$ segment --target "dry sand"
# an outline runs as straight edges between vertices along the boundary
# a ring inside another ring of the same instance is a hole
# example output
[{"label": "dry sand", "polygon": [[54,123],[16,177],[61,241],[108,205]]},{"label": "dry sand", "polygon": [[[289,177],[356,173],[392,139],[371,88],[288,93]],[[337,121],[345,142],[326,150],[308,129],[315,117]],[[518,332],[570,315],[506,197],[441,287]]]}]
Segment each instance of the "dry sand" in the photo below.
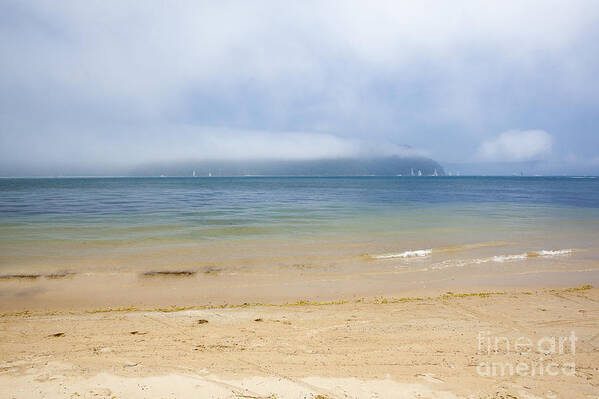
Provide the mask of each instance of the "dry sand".
[{"label": "dry sand", "polygon": [[[510,289],[489,295],[447,295],[419,298],[368,298],[340,303],[299,303],[280,306],[256,305],[237,307],[196,307],[189,309],[101,309],[106,311],[42,311],[27,313],[6,313],[0,319],[0,398],[376,398],[599,398],[599,288],[580,289]],[[480,376],[480,364],[501,363],[517,366],[520,362],[536,369],[537,375]],[[565,340],[563,353],[551,352],[547,342],[540,349],[535,346],[542,337],[568,337],[573,330],[577,338],[574,355]],[[576,366],[574,375],[538,375],[539,364],[569,365],[572,361]],[[501,340],[498,352],[487,352],[486,341],[479,348],[479,336],[504,337],[511,341],[509,349]],[[519,337],[533,341],[533,350],[514,349],[514,344]]]}]

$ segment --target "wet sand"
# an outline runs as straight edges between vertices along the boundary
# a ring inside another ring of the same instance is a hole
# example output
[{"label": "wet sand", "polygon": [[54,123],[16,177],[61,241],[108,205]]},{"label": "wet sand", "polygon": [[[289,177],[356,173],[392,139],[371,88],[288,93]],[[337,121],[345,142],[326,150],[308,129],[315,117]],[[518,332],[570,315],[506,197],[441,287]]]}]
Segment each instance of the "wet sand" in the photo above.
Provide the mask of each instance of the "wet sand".
[{"label": "wet sand", "polygon": [[599,286],[599,262],[573,256],[564,257],[535,258],[452,267],[433,268],[429,258],[404,260],[400,259],[366,260],[353,264],[318,266],[299,264],[288,267],[245,267],[230,268],[210,267],[190,269],[171,268],[122,272],[105,270],[75,272],[74,270],[55,270],[43,272],[2,275],[0,279],[0,314],[28,311],[85,311],[121,307],[149,308],[188,307],[211,305],[238,305],[246,303],[281,303],[303,301],[334,301],[381,296],[436,296],[448,291],[498,291],[506,287],[533,289],[571,287],[589,284]]}]

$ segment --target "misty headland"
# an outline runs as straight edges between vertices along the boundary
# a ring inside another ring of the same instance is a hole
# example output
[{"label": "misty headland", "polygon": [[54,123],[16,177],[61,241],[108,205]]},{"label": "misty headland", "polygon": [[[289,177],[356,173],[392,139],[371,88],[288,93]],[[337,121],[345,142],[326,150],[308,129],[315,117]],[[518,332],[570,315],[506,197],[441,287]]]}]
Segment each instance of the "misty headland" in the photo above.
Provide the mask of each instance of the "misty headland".
[{"label": "misty headland", "polygon": [[443,167],[437,162],[429,158],[421,157],[410,157],[390,156],[392,157],[368,158],[340,158],[305,160],[232,160],[194,161],[151,163],[141,165],[132,169],[128,172],[128,176],[211,176],[215,177],[244,176],[394,176],[398,175],[409,176],[444,175]]}]

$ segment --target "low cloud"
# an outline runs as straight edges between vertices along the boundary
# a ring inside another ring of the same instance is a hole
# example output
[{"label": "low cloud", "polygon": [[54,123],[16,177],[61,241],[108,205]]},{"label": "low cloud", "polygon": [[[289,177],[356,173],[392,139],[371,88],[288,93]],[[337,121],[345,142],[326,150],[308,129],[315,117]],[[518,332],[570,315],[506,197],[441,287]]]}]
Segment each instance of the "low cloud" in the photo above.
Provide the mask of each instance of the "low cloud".
[{"label": "low cloud", "polygon": [[477,158],[482,161],[501,162],[512,162],[527,161],[544,157],[551,152],[552,144],[553,140],[552,136],[543,130],[511,130],[502,133],[494,139],[484,141],[480,146],[477,153]]},{"label": "low cloud", "polygon": [[[3,156],[0,162],[0,175],[43,174],[79,174],[92,173],[117,174],[137,165],[155,162],[197,161],[218,160],[301,160],[347,158],[361,158],[395,156],[407,157],[430,156],[427,152],[418,149],[381,140],[368,140],[349,138],[322,132],[297,132],[231,129],[217,127],[186,125],[158,125],[141,130],[125,129],[114,129],[108,137],[101,128],[80,130],[75,138],[63,133],[61,129],[48,128],[45,135],[28,135],[28,129],[17,130],[14,136],[7,134],[7,143],[12,143],[14,151]],[[31,153],[31,159],[23,160],[20,153]],[[141,137],[134,142],[130,140],[130,136]],[[0,139],[0,147],[4,140]]]},{"label": "low cloud", "polygon": [[[297,131],[297,132],[229,129],[209,127],[185,126],[169,126],[146,133],[146,139],[142,149],[138,147],[136,157],[130,157],[132,146],[125,140],[118,146],[122,149],[120,159],[127,159],[129,163],[149,162],[158,160],[173,161],[179,159],[220,160],[285,159],[298,160],[357,157],[406,156],[426,156],[425,152],[406,146],[398,145],[383,141],[368,141],[360,139],[343,137],[333,134]],[[166,134],[179,140],[164,140]],[[103,157],[98,155],[99,161]]]}]

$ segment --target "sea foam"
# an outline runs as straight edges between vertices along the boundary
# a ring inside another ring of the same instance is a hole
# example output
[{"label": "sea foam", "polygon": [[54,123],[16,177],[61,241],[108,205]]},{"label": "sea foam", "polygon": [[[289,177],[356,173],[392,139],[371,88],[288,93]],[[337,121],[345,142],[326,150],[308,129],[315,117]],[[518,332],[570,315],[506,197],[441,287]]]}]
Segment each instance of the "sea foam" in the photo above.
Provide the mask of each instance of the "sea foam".
[{"label": "sea foam", "polygon": [[491,261],[501,263],[507,261],[517,260],[521,260],[529,258],[542,257],[547,257],[565,255],[571,254],[574,251],[571,249],[560,249],[558,250],[548,250],[532,251],[520,254],[512,255],[504,255],[494,256],[491,258],[478,259],[473,263],[483,263]]},{"label": "sea foam", "polygon": [[562,249],[560,250],[546,250],[536,251],[537,256],[555,256],[571,254],[574,251],[571,249]]},{"label": "sea foam", "polygon": [[[526,252],[522,254],[510,255],[501,255],[486,259],[486,261],[490,261],[497,262],[501,263],[507,261],[525,259],[529,256]],[[485,262],[480,262],[483,263]]]},{"label": "sea foam", "polygon": [[401,258],[422,257],[430,255],[432,253],[432,249],[422,249],[420,250],[410,250],[399,253],[391,254],[374,255],[372,258],[377,259],[382,259]]},{"label": "sea foam", "polygon": [[456,267],[461,267],[474,264],[482,264],[492,262],[500,263],[521,260],[525,260],[530,258],[545,257],[562,256],[571,254],[575,251],[572,249],[560,249],[556,250],[547,250],[531,251],[519,254],[505,255],[500,255],[484,258],[478,258],[467,260],[448,260],[432,265],[430,269],[442,269],[453,266]]}]

